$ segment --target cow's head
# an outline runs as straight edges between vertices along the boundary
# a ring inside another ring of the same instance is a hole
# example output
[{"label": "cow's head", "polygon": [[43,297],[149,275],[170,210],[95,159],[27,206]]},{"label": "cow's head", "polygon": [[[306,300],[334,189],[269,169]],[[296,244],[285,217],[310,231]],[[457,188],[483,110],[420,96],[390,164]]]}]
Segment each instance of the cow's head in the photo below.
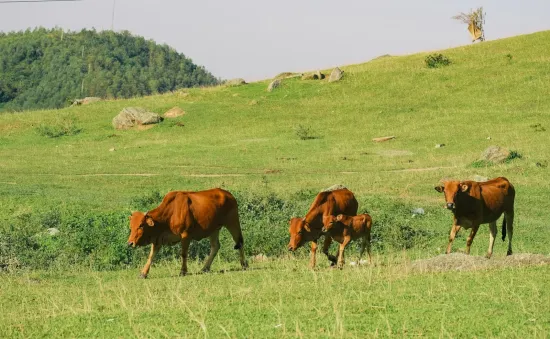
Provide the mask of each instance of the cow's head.
[{"label": "cow's head", "polygon": [[343,216],[342,214],[337,215],[339,216],[334,216],[330,215],[326,216],[323,216],[323,225],[322,232],[329,232],[334,226],[334,225],[342,220]]},{"label": "cow's head", "polygon": [[435,190],[445,195],[446,204],[444,207],[452,211],[455,211],[456,207],[457,196],[462,193],[468,192],[470,187],[467,183],[456,181],[445,181],[443,184],[435,187]]},{"label": "cow's head", "polygon": [[290,225],[289,229],[290,237],[290,241],[288,247],[288,251],[294,251],[298,248],[302,246],[307,240],[307,236],[311,231],[309,225],[304,218],[299,218],[295,217],[290,220]]},{"label": "cow's head", "polygon": [[150,228],[154,227],[155,223],[153,219],[147,214],[142,212],[137,211],[133,212],[131,216],[129,216],[130,224],[130,234],[128,240],[128,246],[136,247],[137,246],[142,246],[147,244],[147,234]]}]

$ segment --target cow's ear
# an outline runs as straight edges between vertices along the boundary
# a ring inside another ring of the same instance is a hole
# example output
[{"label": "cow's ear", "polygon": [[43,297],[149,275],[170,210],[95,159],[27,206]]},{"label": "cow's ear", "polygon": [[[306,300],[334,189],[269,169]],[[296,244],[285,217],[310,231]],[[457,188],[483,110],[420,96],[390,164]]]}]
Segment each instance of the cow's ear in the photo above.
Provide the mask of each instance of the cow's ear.
[{"label": "cow's ear", "polygon": [[153,219],[149,216],[145,216],[145,220],[147,225],[151,227],[155,226],[154,225],[154,223]]},{"label": "cow's ear", "polygon": [[441,193],[445,192],[444,191],[444,186],[440,185],[433,188],[438,192]]},{"label": "cow's ear", "polygon": [[339,214],[336,218],[337,221],[341,221],[343,219],[343,215],[341,214]]},{"label": "cow's ear", "polygon": [[471,187],[467,184],[463,183],[461,185],[461,191],[463,192],[467,192],[470,188]]}]

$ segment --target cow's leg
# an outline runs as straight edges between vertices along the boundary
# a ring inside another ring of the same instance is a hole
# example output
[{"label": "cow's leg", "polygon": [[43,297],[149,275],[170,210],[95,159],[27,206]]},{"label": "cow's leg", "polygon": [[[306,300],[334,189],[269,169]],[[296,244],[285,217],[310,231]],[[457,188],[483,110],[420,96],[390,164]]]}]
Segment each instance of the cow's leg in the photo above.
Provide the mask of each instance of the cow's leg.
[{"label": "cow's leg", "polygon": [[447,248],[446,253],[447,254],[449,254],[451,251],[452,244],[457,234],[461,228],[461,226],[454,223],[451,229]]},{"label": "cow's leg", "polygon": [[488,251],[486,255],[486,258],[491,258],[493,251],[494,243],[497,233],[497,226],[496,221],[489,223],[490,236],[489,243]]},{"label": "cow's leg", "polygon": [[155,245],[154,242],[151,246],[151,250],[147,261],[140,274],[140,278],[147,278],[150,267],[153,261],[153,259],[159,250],[161,246],[162,245]]},{"label": "cow's leg", "polygon": [[333,266],[336,264],[337,260],[336,256],[330,255],[328,251],[332,242],[332,237],[326,233],[323,245],[323,252],[327,257],[330,262],[331,260],[331,266]]},{"label": "cow's leg", "polygon": [[351,237],[347,236],[345,236],[342,243],[340,244],[339,249],[338,262],[337,267],[341,269],[343,268],[345,261],[344,254],[345,248],[350,241],[351,239]]},{"label": "cow's leg", "polygon": [[187,263],[188,251],[190,243],[190,238],[186,236],[182,238],[181,242],[182,252],[182,265],[180,273],[181,277],[182,276],[186,275],[188,271],[187,267]]},{"label": "cow's leg", "polygon": [[220,247],[219,236],[219,230],[215,230],[209,237],[210,241],[210,253],[202,269],[203,272],[209,272],[210,270],[211,265]]},{"label": "cow's leg", "polygon": [[241,267],[245,270],[248,266],[245,256],[244,249],[244,240],[241,229],[238,214],[235,213],[233,217],[230,218],[230,220],[226,226],[235,242],[234,249],[239,249],[239,255]]},{"label": "cow's leg", "polygon": [[466,254],[470,255],[470,251],[471,245],[479,228],[479,224],[473,224],[471,230],[471,231],[467,239],[466,246]]},{"label": "cow's leg", "polygon": [[317,241],[318,240],[313,240],[312,242],[311,240],[311,244],[310,261],[310,268],[315,268],[316,262],[316,251],[318,246]]},{"label": "cow's leg", "polygon": [[366,247],[369,259],[369,264],[373,265],[372,264],[371,244],[370,232],[369,232],[365,234],[362,240],[362,242],[360,250],[359,259],[358,263],[362,262],[361,261],[362,256],[365,250]]},{"label": "cow's leg", "polygon": [[508,246],[507,255],[512,255],[513,251],[512,250],[512,244],[513,230],[514,216],[514,212],[512,211],[510,212],[505,212],[504,218],[506,218],[506,226],[507,234],[509,242]]}]

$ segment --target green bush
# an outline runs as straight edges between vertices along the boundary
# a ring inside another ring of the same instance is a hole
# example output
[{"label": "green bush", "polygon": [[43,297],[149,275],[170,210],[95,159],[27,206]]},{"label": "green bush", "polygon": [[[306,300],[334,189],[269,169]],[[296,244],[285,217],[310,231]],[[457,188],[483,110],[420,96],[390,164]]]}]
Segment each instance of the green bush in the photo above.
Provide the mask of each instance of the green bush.
[{"label": "green bush", "polygon": [[428,68],[436,68],[444,66],[447,66],[451,64],[451,61],[445,56],[441,54],[430,54],[432,55],[428,55],[425,59],[425,63]]},{"label": "green bush", "polygon": [[301,140],[307,140],[320,138],[317,135],[316,137],[310,127],[308,127],[304,126],[300,124],[296,126],[295,131],[296,136]]},{"label": "green bush", "polygon": [[55,138],[63,136],[68,136],[75,135],[81,132],[83,130],[78,127],[75,123],[74,119],[65,119],[51,125],[42,124],[36,128],[39,135],[51,138]]},{"label": "green bush", "polygon": [[[108,270],[126,267],[140,266],[144,264],[149,250],[149,246],[135,249],[127,247],[129,231],[128,217],[132,210],[146,211],[157,206],[165,195],[154,191],[132,199],[127,210],[106,213],[88,210],[77,206],[53,207],[12,216],[0,226],[0,268],[9,269],[19,268],[42,269],[84,266],[97,270]],[[239,214],[244,237],[244,248],[247,256],[262,254],[271,257],[286,255],[289,238],[288,223],[291,217],[304,215],[317,192],[310,190],[303,190],[284,198],[271,193],[261,195],[238,191],[234,194],[239,204]],[[411,217],[409,206],[383,201],[373,200],[359,205],[373,207],[373,247],[375,251],[383,252],[421,246],[433,238],[434,234],[420,230],[417,219]],[[223,229],[220,235],[221,246],[217,260],[238,262],[238,253],[233,248],[234,242],[228,231]],[[192,241],[190,248],[190,258],[203,259],[209,254],[210,246],[208,238],[198,242]],[[162,247],[156,260],[180,260],[180,245]],[[309,249],[308,245],[296,255],[305,255]],[[53,235],[47,231],[52,227],[60,232]],[[337,251],[334,243],[331,252]]]},{"label": "green bush", "polygon": [[506,159],[505,162],[510,162],[516,159],[522,159],[523,157],[518,151],[512,150],[511,149],[510,153]]}]

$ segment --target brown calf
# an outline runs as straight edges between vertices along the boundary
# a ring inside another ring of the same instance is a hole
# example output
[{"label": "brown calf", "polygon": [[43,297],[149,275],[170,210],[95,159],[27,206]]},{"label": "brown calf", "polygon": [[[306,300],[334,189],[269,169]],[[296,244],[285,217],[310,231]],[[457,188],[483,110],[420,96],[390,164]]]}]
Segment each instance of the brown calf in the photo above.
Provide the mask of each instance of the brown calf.
[{"label": "brown calf", "polygon": [[[342,214],[353,215],[357,214],[358,203],[352,192],[345,188],[322,192],[317,195],[309,210],[304,218],[291,218],[289,231],[290,235],[290,241],[288,247],[289,251],[294,251],[308,241],[311,241],[310,267],[315,267],[316,259],[317,241],[323,233],[322,231],[323,225],[323,216]],[[332,241],[332,237],[326,233],[322,250],[326,257],[331,261],[332,265],[336,264],[337,258],[329,254],[328,250]]]},{"label": "brown calf", "polygon": [[329,233],[331,237],[339,243],[340,243],[338,261],[338,267],[342,268],[344,264],[344,251],[349,242],[356,239],[361,238],[362,240],[359,258],[359,263],[366,247],[369,258],[369,263],[372,264],[371,243],[371,234],[372,220],[369,214],[362,214],[355,216],[349,216],[340,214],[337,216],[327,216],[323,217],[323,224],[324,222],[323,232]]},{"label": "brown calf", "polygon": [[158,207],[146,213],[134,212],[130,217],[130,228],[131,232],[128,241],[128,245],[133,247],[151,244],[151,250],[146,264],[141,272],[141,277],[146,278],[155,255],[162,245],[173,245],[180,242],[182,247],[182,265],[180,274],[184,276],[187,272],[187,262],[188,250],[191,240],[199,240],[209,236],[211,248],[210,253],[201,271],[208,271],[220,247],[219,238],[220,229],[224,226],[229,230],[236,244],[234,248],[240,250],[240,263],[243,268],[247,268],[243,248],[243,240],[237,208],[237,203],[232,194],[222,189],[217,188],[199,192],[179,191],[168,192]]},{"label": "brown calf", "polygon": [[507,255],[512,255],[512,244],[513,230],[515,190],[511,183],[504,177],[499,177],[485,182],[465,181],[445,181],[444,185],[435,187],[436,191],[440,192],[445,194],[446,203],[445,207],[453,212],[453,225],[450,234],[446,254],[450,253],[453,240],[460,228],[471,229],[470,234],[467,239],[466,253],[469,254],[471,245],[480,225],[480,224],[489,223],[490,235],[489,247],[486,257],[490,258],[493,252],[494,241],[497,233],[496,220],[504,213],[502,228],[502,239],[504,242],[507,232],[509,241]]}]

